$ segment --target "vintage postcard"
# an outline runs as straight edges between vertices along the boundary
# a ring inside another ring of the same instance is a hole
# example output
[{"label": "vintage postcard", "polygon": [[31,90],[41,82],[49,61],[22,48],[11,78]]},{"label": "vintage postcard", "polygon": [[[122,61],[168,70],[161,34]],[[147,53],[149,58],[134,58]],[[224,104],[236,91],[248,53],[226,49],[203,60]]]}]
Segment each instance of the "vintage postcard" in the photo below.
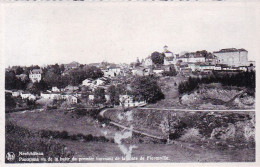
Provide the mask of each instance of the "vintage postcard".
[{"label": "vintage postcard", "polygon": [[83,2],[41,2],[5,2],[1,4],[1,54],[2,107],[1,164],[6,165],[11,164],[26,165],[30,164],[55,165],[68,164],[72,165],[83,164],[94,165],[117,164],[128,165],[132,164],[141,165],[164,163],[162,165],[206,165],[257,166],[257,139],[256,96],[256,74],[260,52],[260,3],[256,1],[234,1],[178,2],[146,1],[97,2],[93,1]]}]

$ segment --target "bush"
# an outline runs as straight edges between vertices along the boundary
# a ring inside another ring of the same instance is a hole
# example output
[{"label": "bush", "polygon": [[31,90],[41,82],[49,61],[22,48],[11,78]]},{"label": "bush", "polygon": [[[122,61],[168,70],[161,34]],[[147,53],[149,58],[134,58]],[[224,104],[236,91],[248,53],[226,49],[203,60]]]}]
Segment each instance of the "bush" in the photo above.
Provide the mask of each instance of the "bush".
[{"label": "bush", "polygon": [[93,137],[90,133],[89,135],[85,135],[84,138],[84,139],[86,142],[91,141],[93,141]]},{"label": "bush", "polygon": [[180,140],[187,142],[194,142],[198,141],[202,139],[202,136],[200,134],[198,129],[196,128],[188,128],[190,129],[186,129],[184,133],[180,138]]}]

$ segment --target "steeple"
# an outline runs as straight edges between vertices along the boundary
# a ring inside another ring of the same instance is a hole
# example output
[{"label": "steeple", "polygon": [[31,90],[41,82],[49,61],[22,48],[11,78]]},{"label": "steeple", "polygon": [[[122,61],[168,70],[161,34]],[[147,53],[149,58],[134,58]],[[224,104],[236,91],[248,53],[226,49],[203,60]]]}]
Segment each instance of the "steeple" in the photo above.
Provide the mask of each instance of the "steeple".
[{"label": "steeple", "polygon": [[166,45],[162,48],[164,48],[164,52],[167,52],[168,50],[168,46]]}]

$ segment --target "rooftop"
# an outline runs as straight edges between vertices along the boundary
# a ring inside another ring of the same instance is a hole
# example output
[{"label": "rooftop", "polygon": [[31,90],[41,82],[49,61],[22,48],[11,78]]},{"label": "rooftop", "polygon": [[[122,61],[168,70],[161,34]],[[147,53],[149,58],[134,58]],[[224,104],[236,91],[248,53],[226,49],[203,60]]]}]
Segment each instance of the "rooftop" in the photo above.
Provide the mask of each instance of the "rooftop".
[{"label": "rooftop", "polygon": [[30,72],[33,74],[41,74],[42,73],[42,69],[34,69]]},{"label": "rooftop", "polygon": [[224,49],[219,50],[221,51],[216,51],[212,53],[219,53],[232,52],[237,52],[246,51],[246,52],[248,51],[242,48],[240,49],[232,48],[228,48]]}]

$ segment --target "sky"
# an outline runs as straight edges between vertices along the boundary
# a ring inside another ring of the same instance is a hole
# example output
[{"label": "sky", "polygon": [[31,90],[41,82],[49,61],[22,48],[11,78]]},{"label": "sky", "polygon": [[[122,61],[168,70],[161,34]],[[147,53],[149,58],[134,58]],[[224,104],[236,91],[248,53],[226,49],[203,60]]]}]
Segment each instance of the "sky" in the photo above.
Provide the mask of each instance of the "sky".
[{"label": "sky", "polygon": [[139,56],[139,59],[145,58],[155,51],[162,52],[164,44],[168,46],[170,51],[177,54],[183,51],[195,51],[200,50],[217,51],[224,48],[244,48],[248,50],[248,54],[249,60],[256,60],[256,56],[260,54],[260,40],[259,36],[260,25],[259,21],[260,15],[260,3],[239,2],[231,3],[225,2],[221,3],[217,2],[206,3],[164,3],[158,2],[110,3],[106,2],[102,3],[43,3],[39,5],[30,3],[24,4],[13,4],[5,5],[4,10],[3,30],[4,39],[3,48],[5,67],[16,65],[40,65],[60,63],[68,63],[76,61],[82,64],[95,63],[104,61],[118,63],[129,63],[135,61]]}]

